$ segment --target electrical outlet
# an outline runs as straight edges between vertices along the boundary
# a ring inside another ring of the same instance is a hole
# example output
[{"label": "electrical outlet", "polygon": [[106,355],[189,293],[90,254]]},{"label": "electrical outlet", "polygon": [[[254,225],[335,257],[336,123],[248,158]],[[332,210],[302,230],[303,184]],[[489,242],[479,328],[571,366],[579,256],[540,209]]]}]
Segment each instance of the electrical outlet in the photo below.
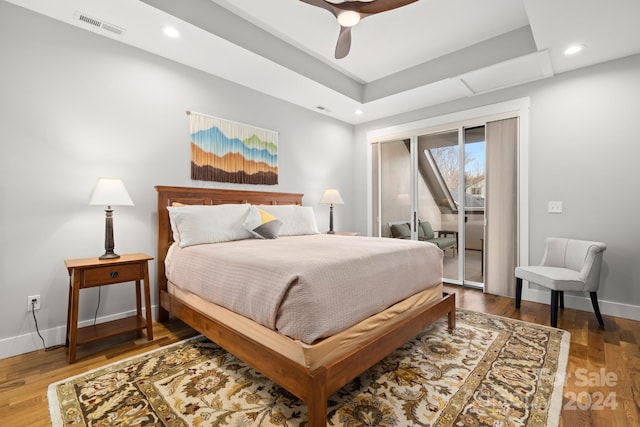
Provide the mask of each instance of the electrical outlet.
[{"label": "electrical outlet", "polygon": [[562,213],[563,211],[563,202],[561,201],[549,201],[548,204],[548,213]]},{"label": "electrical outlet", "polygon": [[27,311],[36,311],[40,309],[41,307],[41,302],[40,295],[34,295],[32,296],[28,296],[27,309]]}]

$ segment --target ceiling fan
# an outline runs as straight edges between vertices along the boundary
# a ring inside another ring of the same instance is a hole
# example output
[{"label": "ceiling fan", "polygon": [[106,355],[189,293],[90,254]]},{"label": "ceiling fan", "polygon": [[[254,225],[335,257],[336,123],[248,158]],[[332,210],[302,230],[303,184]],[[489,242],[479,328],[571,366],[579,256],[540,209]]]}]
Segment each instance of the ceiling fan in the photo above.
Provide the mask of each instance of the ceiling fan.
[{"label": "ceiling fan", "polygon": [[351,27],[357,24],[360,20],[372,15],[401,7],[412,3],[419,0],[384,0],[362,1],[346,1],[339,3],[335,3],[325,0],[299,0],[305,3],[325,9],[334,15],[340,25],[340,31],[335,52],[335,58],[339,59],[343,58],[349,53],[351,45]]}]

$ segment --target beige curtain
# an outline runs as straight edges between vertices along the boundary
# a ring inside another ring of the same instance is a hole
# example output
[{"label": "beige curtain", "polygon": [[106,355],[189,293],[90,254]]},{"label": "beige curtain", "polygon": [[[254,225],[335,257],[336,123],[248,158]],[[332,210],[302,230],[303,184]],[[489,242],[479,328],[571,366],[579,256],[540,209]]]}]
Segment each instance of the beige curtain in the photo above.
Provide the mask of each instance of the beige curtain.
[{"label": "beige curtain", "polygon": [[486,229],[485,266],[485,292],[505,296],[513,297],[515,293],[514,271],[517,258],[517,158],[518,136],[518,118],[511,118],[498,121],[488,122],[486,126],[486,191],[485,212],[487,223]]}]

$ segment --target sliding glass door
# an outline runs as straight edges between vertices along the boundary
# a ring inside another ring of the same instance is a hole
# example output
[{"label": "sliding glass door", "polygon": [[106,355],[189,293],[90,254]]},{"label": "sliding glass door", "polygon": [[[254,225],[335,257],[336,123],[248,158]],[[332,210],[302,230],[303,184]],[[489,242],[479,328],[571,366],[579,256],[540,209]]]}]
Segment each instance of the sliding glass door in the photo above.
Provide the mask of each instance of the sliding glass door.
[{"label": "sliding glass door", "polygon": [[[451,283],[483,287],[484,208],[485,180],[484,125],[471,128],[463,127],[414,136],[407,139],[381,142],[373,145],[374,177],[374,214],[378,224],[377,235],[384,237],[400,237],[424,240],[435,238],[444,251],[444,281]],[[407,237],[398,234],[403,230],[393,226],[399,223],[409,223],[411,234]],[[427,222],[434,234],[429,236],[429,227],[419,227],[420,223]]]},{"label": "sliding glass door", "polygon": [[[488,293],[507,296],[514,296],[513,275],[515,264],[528,260],[528,198],[527,187],[528,125],[528,99],[521,99],[427,119],[416,122],[370,131],[367,136],[371,147],[371,235],[383,237],[393,237],[389,225],[393,221],[428,221],[435,231],[455,232],[457,244],[444,250],[444,282],[481,287]],[[408,238],[425,239],[413,227]]]},{"label": "sliding glass door", "polygon": [[486,153],[485,126],[479,126],[464,129],[464,195],[465,205],[464,209],[465,253],[464,275],[465,283],[475,286],[484,286],[485,279],[484,272],[484,243],[486,239],[486,218],[485,214],[486,182]]},{"label": "sliding glass door", "polygon": [[[379,174],[380,189],[379,193],[381,210],[380,211],[380,222],[382,226],[382,236],[392,237],[391,228],[394,224],[410,224],[413,216],[412,196],[413,190],[413,175],[411,148],[409,139],[385,142],[379,146],[380,167]],[[407,229],[402,228],[405,233],[409,231],[409,236],[396,234],[396,237],[411,238],[411,228]]]},{"label": "sliding glass door", "polygon": [[417,179],[417,170],[415,166],[420,155],[416,137],[403,140],[389,141],[375,146],[375,155],[379,173],[375,179],[377,188],[376,192],[379,208],[377,216],[380,227],[376,235],[386,237],[392,237],[410,239],[418,239],[431,238],[425,235],[419,223],[429,216],[429,212],[438,210],[424,181]]},{"label": "sliding glass door", "polygon": [[426,219],[437,224],[437,229],[445,232],[454,231],[457,238],[457,250],[445,252],[444,263],[444,278],[447,282],[478,287],[483,287],[484,200],[485,143],[484,138],[484,126],[469,127],[462,127],[441,132],[425,134],[418,137],[419,149],[421,156],[418,162],[419,178],[426,182],[438,207],[438,211],[431,211]]}]

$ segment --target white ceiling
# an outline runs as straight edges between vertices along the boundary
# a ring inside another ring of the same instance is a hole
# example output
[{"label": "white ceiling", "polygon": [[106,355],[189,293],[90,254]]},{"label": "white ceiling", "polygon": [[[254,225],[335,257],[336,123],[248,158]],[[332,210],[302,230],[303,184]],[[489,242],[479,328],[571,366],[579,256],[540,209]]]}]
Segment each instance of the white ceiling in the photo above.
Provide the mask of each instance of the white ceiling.
[{"label": "white ceiling", "polygon": [[[328,11],[295,0],[5,0],[84,29],[142,49],[349,123],[356,124],[539,79],[586,66],[640,53],[640,0],[421,0],[400,8],[368,17],[352,29],[351,53],[341,61],[333,58],[339,27],[334,17]],[[120,34],[77,20],[78,12],[124,31]],[[585,50],[571,57],[563,55],[564,49],[574,43],[584,44]],[[165,38],[160,30],[173,25],[182,35],[177,39]],[[356,116],[356,108],[364,113]]]},{"label": "white ceiling", "polygon": [[[341,60],[335,60],[333,56],[339,28],[334,16],[327,11],[296,0],[283,1],[247,0],[211,0],[332,66],[363,83],[368,83],[496,36],[529,25],[522,1],[504,0],[492,0],[488,2],[473,0],[421,0],[406,6],[373,16],[363,20],[352,29],[352,49],[349,55]],[[473,28],[473,31],[459,31],[462,29]],[[501,10],[500,14],[495,14],[495,10]]]}]

